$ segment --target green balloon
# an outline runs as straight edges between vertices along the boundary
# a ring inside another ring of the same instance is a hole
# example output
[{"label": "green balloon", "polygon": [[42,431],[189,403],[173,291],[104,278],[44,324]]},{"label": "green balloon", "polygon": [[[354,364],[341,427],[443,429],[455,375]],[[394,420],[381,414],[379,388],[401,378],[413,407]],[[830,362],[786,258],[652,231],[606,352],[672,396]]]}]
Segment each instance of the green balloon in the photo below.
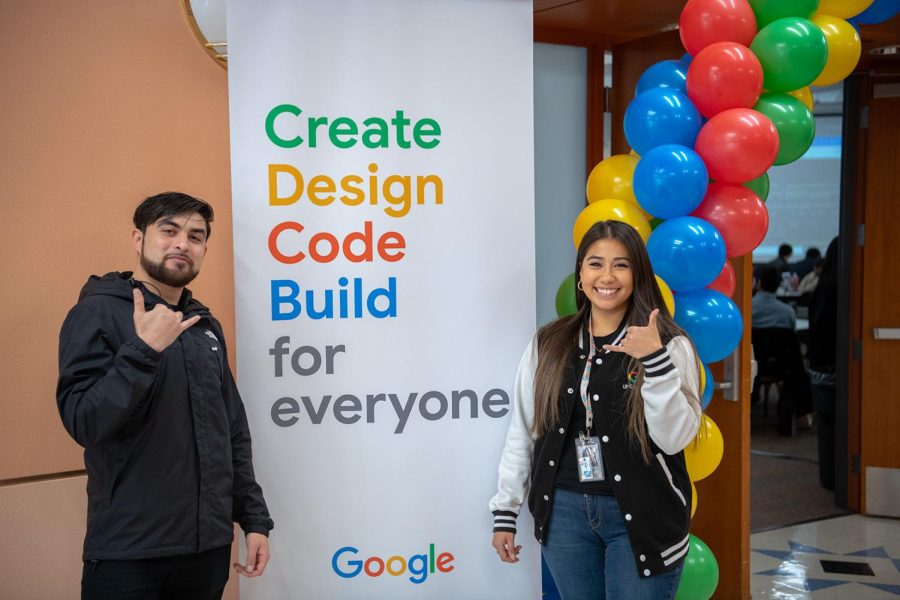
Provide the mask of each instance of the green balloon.
[{"label": "green balloon", "polygon": [[719,571],[717,562],[714,555],[707,545],[697,537],[690,534],[689,549],[685,559],[680,581],[675,600],[708,600],[716,590],[719,578]]},{"label": "green balloon", "polygon": [[774,21],[760,30],[752,42],[750,47],[761,63],[764,73],[763,87],[768,91],[785,92],[793,91],[808,85],[817,78],[826,64],[828,52],[825,36],[821,29],[807,19],[791,17]]},{"label": "green balloon", "polygon": [[770,184],[768,173],[767,172],[754,179],[742,184],[743,185],[756,193],[763,202],[766,202],[769,194]]},{"label": "green balloon", "polygon": [[750,4],[755,15],[757,24],[757,29],[761,29],[770,23],[779,19],[787,17],[792,17],[809,18],[816,10],[819,4],[819,0],[750,0]]},{"label": "green balloon", "polygon": [[800,158],[811,146],[815,135],[815,120],[811,112],[803,102],[785,93],[769,92],[763,94],[753,108],[763,114],[771,120],[778,132],[779,144],[779,149],[774,161],[774,165],[782,165],[790,163]]},{"label": "green balloon", "polygon": [[576,274],[572,273],[565,278],[560,285],[556,294],[555,304],[558,317],[563,317],[577,313],[576,296]]},{"label": "green balloon", "polygon": [[651,227],[651,231],[655,230],[658,226],[664,222],[665,220],[657,217],[653,217],[649,222],[649,223]]}]

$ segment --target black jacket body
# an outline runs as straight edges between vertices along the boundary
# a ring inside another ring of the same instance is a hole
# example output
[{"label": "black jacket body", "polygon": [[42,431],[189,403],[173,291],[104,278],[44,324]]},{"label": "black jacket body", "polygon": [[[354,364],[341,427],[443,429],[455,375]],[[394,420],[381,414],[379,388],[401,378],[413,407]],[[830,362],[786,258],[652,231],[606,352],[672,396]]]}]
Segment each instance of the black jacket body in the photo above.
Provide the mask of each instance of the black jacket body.
[{"label": "black jacket body", "polygon": [[229,368],[222,329],[210,312],[185,289],[178,307],[186,318],[199,314],[200,320],[160,354],[136,336],[133,318],[133,287],[141,288],[147,311],[163,301],[125,272],[90,277],[65,321],[60,334],[57,403],[65,429],[83,448],[87,473],[88,515],[83,560],[140,559],[200,552],[232,542],[234,521],[246,532],[267,533],[274,527],[252,467],[251,442],[245,411]]}]

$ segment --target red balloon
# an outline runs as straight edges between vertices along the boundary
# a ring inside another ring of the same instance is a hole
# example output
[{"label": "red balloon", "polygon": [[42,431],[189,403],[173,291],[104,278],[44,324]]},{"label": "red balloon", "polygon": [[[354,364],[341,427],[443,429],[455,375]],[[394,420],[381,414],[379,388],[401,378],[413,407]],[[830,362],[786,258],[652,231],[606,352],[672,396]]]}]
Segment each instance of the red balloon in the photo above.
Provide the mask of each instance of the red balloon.
[{"label": "red balloon", "polygon": [[724,183],[716,181],[709,184],[706,197],[696,210],[690,215],[710,221],[724,238],[727,258],[736,257],[749,253],[763,241],[768,230],[769,221],[766,206],[755,192],[744,186]]},{"label": "red balloon", "polygon": [[693,56],[711,44],[719,42],[735,42],[749,47],[757,32],[756,18],[750,5],[746,0],[689,0],[682,11],[679,23],[679,31],[682,43],[687,52]]},{"label": "red balloon", "polygon": [[726,260],[723,269],[717,277],[707,288],[717,291],[730,298],[734,292],[736,284],[736,276],[733,268],[730,262]]},{"label": "red balloon", "polygon": [[720,182],[731,183],[745,183],[763,174],[773,163],[778,152],[779,142],[777,130],[771,121],[760,112],[746,108],[736,108],[723,111],[712,117],[701,129],[696,140],[694,150],[699,154],[706,164],[710,178]]},{"label": "red balloon", "polygon": [[758,59],[750,49],[743,45],[731,42],[719,42],[708,46],[696,55],[690,64],[687,75],[687,94],[696,107],[703,116],[709,118],[724,110],[735,108],[752,108],[757,102],[762,91],[763,81],[763,69]]}]

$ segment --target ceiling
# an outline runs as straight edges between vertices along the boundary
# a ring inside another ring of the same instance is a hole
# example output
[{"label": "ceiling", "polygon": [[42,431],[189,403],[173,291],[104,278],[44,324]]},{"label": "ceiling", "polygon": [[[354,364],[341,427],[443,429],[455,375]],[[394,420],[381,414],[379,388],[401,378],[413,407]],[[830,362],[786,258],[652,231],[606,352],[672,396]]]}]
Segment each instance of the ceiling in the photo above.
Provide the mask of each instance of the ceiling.
[{"label": "ceiling", "polygon": [[[547,30],[563,30],[588,35],[608,47],[618,43],[645,37],[677,28],[680,13],[685,4],[685,0],[534,0],[534,23],[536,28]],[[862,67],[869,68],[870,63],[880,64],[891,63],[900,66],[900,54],[885,56],[876,56],[869,53],[873,48],[900,44],[900,14],[891,20],[881,24],[860,27],[863,46]]]}]

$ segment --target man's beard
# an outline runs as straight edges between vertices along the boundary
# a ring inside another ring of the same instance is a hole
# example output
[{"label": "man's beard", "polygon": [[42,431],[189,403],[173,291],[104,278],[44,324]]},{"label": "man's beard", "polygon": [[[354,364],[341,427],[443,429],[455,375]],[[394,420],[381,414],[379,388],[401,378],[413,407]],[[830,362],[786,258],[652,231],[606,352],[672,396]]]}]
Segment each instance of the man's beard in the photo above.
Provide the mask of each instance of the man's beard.
[{"label": "man's beard", "polygon": [[169,268],[162,263],[155,262],[148,258],[142,251],[140,258],[140,264],[148,275],[155,280],[163,284],[171,287],[180,288],[185,286],[193,280],[198,275],[199,271],[194,269],[192,264],[188,265],[186,270],[181,271]]}]

